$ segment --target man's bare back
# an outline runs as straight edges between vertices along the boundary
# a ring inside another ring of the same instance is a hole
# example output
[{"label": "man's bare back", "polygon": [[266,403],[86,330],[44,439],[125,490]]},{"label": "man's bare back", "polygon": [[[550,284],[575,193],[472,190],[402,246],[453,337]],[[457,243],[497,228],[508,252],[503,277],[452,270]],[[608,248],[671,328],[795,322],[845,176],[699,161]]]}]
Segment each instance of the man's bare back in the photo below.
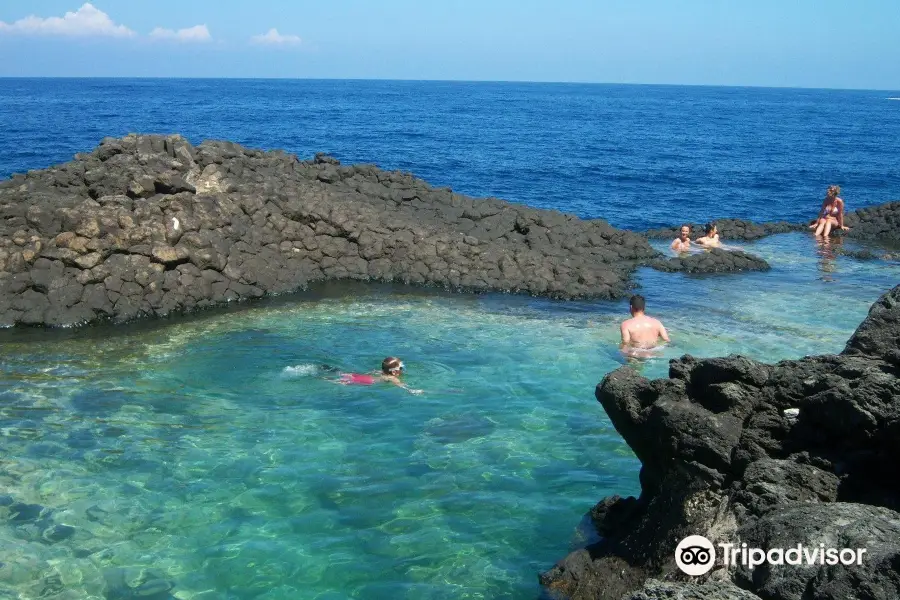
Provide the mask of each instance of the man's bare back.
[{"label": "man's bare back", "polygon": [[632,317],[621,323],[621,335],[622,339],[621,350],[627,354],[639,357],[644,357],[648,350],[654,349],[658,345],[660,337],[665,343],[670,341],[667,331],[660,321],[644,314],[645,302],[644,298],[640,295],[631,297],[630,310]]},{"label": "man's bare back", "polygon": [[639,348],[650,348],[655,347],[658,343],[660,337],[666,342],[670,341],[666,329],[658,319],[641,314],[623,322],[621,326],[622,340],[623,346],[629,346]]}]

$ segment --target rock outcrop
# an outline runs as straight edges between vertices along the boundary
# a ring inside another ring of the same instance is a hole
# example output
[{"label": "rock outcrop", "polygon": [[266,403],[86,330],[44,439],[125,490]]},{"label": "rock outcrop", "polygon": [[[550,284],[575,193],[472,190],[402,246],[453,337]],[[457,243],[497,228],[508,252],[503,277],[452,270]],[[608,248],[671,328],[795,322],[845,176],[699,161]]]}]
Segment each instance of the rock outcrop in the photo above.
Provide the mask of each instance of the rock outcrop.
[{"label": "rock outcrop", "polygon": [[[614,425],[642,463],[640,498],[605,498],[590,512],[602,540],[570,555],[540,578],[550,595],[570,599],[731,598],[785,599],[900,598],[900,485],[895,458],[900,454],[900,285],[876,302],[841,354],[812,357],[769,365],[738,356],[701,360],[687,356],[670,362],[670,379],[649,381],[625,366],[604,377],[595,392]],[[867,548],[861,565],[762,566],[755,568],[724,566],[720,548],[713,569],[694,579],[678,570],[673,557],[677,544],[688,535],[703,535],[715,544],[728,543],[762,549],[804,547]]]},{"label": "rock outcrop", "polygon": [[346,166],[323,154],[307,162],[280,151],[264,152],[213,140],[195,147],[179,136],[130,135],[120,139],[106,138],[94,152],[76,155],[74,162],[14,177],[0,184],[0,327],[19,325],[70,326],[105,320],[120,322],[148,316],[160,317],[253,298],[301,290],[314,282],[338,280],[391,281],[472,292],[498,291],[561,298],[619,298],[632,286],[629,280],[636,267],[647,264],[663,270],[716,273],[760,268],[765,262],[746,254],[708,256],[665,262],[642,235],[616,229],[603,220],[584,220],[555,211],[533,209],[492,198],[476,199],[431,186],[407,173],[383,171],[371,165]]},{"label": "rock outcrop", "polygon": [[845,218],[845,225],[851,229],[846,234],[849,238],[869,239],[900,243],[900,201],[896,201],[848,212]]},{"label": "rock outcrop", "polygon": [[305,162],[283,152],[261,152],[226,142],[204,142],[195,148],[180,136],[128,136],[122,139],[106,138],[96,150],[58,167],[18,175],[0,185],[0,326],[84,324],[103,319],[122,321],[141,316],[161,316],[239,300],[302,289],[311,282],[346,279],[403,282],[470,291],[508,291],[562,298],[622,296],[629,287],[628,278],[638,263],[659,256],[643,236],[614,228],[602,220],[586,221],[554,211],[538,210],[493,199],[475,199],[432,187],[406,173],[382,171],[371,165],[344,166],[324,154]]},{"label": "rock outcrop", "polygon": [[[879,205],[846,212],[845,225],[850,228],[847,232],[835,231],[833,235],[864,241],[888,243],[900,243],[900,200]],[[809,232],[809,221],[803,223],[775,222],[766,222],[758,223],[741,219],[721,219],[714,222],[723,241],[753,241],[772,235],[797,231],[802,232]],[[652,229],[645,232],[648,238],[674,240],[679,234],[682,224],[673,224],[672,226]],[[691,228],[691,238],[703,236],[705,224],[687,223]]]},{"label": "rock outcrop", "polygon": [[653,268],[665,272],[682,272],[690,274],[756,271],[766,271],[770,270],[770,265],[763,259],[742,251],[729,251],[718,248],[713,248],[705,251],[667,259],[661,258],[651,260],[647,265]]}]

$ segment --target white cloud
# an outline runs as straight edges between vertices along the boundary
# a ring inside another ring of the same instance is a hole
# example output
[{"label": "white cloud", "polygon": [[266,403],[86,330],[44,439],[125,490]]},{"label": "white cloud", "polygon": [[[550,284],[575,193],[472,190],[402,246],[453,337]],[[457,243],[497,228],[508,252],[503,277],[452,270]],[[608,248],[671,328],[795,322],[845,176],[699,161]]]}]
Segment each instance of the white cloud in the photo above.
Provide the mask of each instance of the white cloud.
[{"label": "white cloud", "polygon": [[176,30],[160,28],[158,27],[149,33],[150,37],[161,39],[168,39],[186,42],[205,42],[213,39],[206,25],[198,25],[193,27]]},{"label": "white cloud", "polygon": [[51,17],[43,18],[31,15],[9,24],[4,22],[0,21],[0,33],[14,33],[34,35],[77,36],[85,37],[96,36],[129,37],[136,35],[134,31],[122,25],[115,24],[109,16],[89,3],[85,4],[75,12],[66,12],[63,17]]},{"label": "white cloud", "polygon": [[265,34],[254,36],[252,37],[252,41],[258,44],[273,45],[297,45],[301,43],[301,38],[295,35],[286,35],[280,34],[274,27]]}]

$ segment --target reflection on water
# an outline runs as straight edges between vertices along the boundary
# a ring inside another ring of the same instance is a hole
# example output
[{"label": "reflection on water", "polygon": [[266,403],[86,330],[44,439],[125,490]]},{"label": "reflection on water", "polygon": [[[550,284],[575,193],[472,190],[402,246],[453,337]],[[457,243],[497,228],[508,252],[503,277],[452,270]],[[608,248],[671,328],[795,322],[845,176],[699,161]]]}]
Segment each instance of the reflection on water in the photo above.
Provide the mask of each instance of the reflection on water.
[{"label": "reflection on water", "polygon": [[821,236],[814,238],[817,246],[816,253],[820,258],[818,266],[822,274],[821,279],[826,282],[831,282],[835,281],[833,275],[837,270],[837,257],[839,250],[843,244],[843,237],[838,237],[834,238]]},{"label": "reflection on water", "polygon": [[[6,335],[0,382],[0,597],[246,599],[535,598],[537,574],[589,537],[578,527],[582,517],[603,495],[638,492],[638,464],[593,396],[597,381],[624,362],[619,349],[619,323],[628,316],[627,302],[555,302],[525,297],[370,293],[272,304],[155,327],[92,335]],[[821,257],[805,235],[791,234],[741,246],[772,263],[772,272],[698,277],[643,270],[639,279],[649,314],[663,320],[672,340],[660,357],[639,365],[645,377],[665,377],[669,359],[688,353],[699,357],[736,353],[771,361],[840,350],[873,301],[900,279],[900,266],[880,260],[861,261],[836,252],[829,259],[842,276],[827,284],[821,278]],[[389,385],[337,386],[324,366],[356,372],[375,369],[388,354],[405,360],[408,384],[426,392],[416,397]],[[842,310],[821,322],[822,299],[841,303]]]}]

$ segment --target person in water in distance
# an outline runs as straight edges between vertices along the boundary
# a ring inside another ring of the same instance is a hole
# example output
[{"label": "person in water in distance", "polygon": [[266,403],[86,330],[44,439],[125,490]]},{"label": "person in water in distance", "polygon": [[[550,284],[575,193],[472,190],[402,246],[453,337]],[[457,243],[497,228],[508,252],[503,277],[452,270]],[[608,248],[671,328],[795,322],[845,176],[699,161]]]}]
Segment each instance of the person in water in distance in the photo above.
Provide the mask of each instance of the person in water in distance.
[{"label": "person in water in distance", "polygon": [[723,247],[720,240],[716,225],[713,223],[708,223],[705,227],[705,235],[695,240],[696,243],[707,248],[719,247],[719,248]]},{"label": "person in water in distance", "polygon": [[691,245],[690,234],[690,227],[687,225],[682,225],[679,238],[674,240],[671,245],[671,249],[677,252],[684,252],[690,250]]},{"label": "person in water in distance", "polygon": [[833,185],[828,188],[825,199],[823,201],[817,220],[810,225],[810,229],[815,229],[815,237],[823,236],[827,238],[834,227],[838,227],[843,231],[849,231],[848,227],[844,226],[844,202],[838,195],[840,192],[840,186]]},{"label": "person in water in distance", "polygon": [[402,382],[400,378],[405,371],[405,365],[399,358],[393,357],[388,357],[383,360],[381,371],[369,374],[347,373],[342,373],[338,383],[349,385],[371,385],[379,381],[389,382],[402,388],[414,394],[420,394],[423,390],[416,390],[411,388]]},{"label": "person in water in distance", "polygon": [[633,295],[630,300],[630,311],[632,318],[623,321],[621,325],[621,344],[620,349],[624,355],[634,358],[647,358],[653,356],[652,352],[659,348],[658,343],[660,338],[665,342],[671,342],[667,332],[661,321],[645,315],[645,298],[640,295]]}]

